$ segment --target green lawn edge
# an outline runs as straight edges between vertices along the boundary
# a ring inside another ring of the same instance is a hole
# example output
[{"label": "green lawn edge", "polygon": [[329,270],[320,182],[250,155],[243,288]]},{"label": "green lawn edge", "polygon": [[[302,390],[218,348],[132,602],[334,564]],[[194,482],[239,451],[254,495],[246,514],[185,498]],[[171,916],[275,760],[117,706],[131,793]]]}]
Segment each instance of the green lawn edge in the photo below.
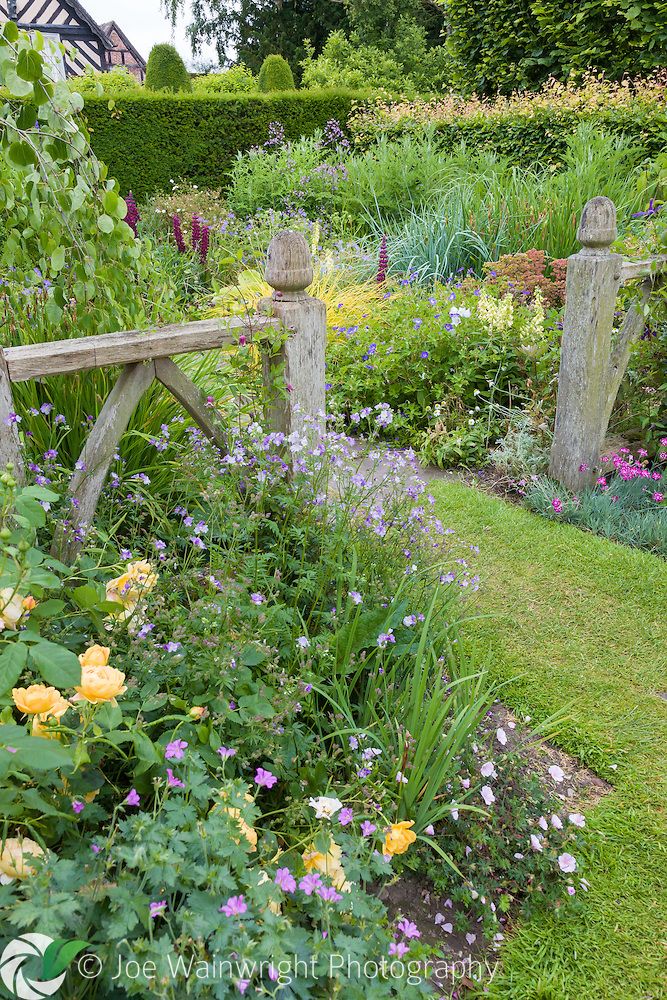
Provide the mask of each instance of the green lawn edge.
[{"label": "green lawn edge", "polygon": [[497,680],[517,679],[503,689],[503,702],[538,721],[568,705],[568,718],[555,741],[615,786],[613,792],[588,814],[585,874],[591,884],[583,916],[561,918],[549,913],[521,924],[502,950],[502,969],[488,987],[487,997],[523,1000],[653,1000],[667,995],[665,936],[667,932],[667,841],[664,811],[667,789],[667,703],[658,694],[667,691],[667,564],[657,556],[617,544],[564,524],[559,525],[460,483],[431,483],[439,518],[463,540],[481,547],[477,562],[482,584],[469,609],[480,615],[464,627],[490,658],[490,669]]}]

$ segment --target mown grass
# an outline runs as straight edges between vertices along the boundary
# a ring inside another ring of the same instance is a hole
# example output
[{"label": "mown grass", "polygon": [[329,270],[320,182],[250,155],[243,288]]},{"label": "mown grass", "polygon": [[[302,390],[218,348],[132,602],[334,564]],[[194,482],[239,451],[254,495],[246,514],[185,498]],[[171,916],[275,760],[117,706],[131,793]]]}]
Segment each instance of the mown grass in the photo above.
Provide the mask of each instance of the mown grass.
[{"label": "mown grass", "polygon": [[588,815],[588,844],[585,873],[591,884],[583,916],[560,919],[549,912],[518,927],[502,952],[503,967],[485,995],[506,1000],[652,1000],[667,996],[665,941],[667,933],[667,836],[664,811],[667,791],[667,703],[659,695],[667,690],[667,564],[657,556],[627,548],[568,526],[553,523],[460,484],[444,483],[431,486],[443,521],[465,539],[480,544],[479,569],[482,581],[476,608],[482,615],[466,626],[492,653],[492,669],[499,679],[516,678],[504,689],[503,700],[511,707],[539,720],[568,705],[568,716],[555,742],[594,769],[615,787]]}]

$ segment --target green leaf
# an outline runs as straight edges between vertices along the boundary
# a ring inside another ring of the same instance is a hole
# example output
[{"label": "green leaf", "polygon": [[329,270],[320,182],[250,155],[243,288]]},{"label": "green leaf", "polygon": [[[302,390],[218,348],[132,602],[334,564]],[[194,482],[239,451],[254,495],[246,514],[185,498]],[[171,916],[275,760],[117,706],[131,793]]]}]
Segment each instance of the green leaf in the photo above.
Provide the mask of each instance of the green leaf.
[{"label": "green leaf", "polygon": [[12,765],[14,769],[31,771],[48,771],[58,769],[72,770],[73,764],[72,757],[68,749],[64,747],[56,740],[29,736],[22,727],[2,726],[0,730],[0,742],[13,747],[16,751],[12,756]]},{"label": "green leaf", "polygon": [[55,617],[61,613],[65,606],[65,602],[57,599],[51,599],[38,603],[36,607],[31,611],[31,618],[35,618],[41,620]]},{"label": "green leaf", "polygon": [[74,653],[62,646],[47,640],[41,639],[38,643],[32,646],[30,653],[32,660],[44,679],[48,683],[61,689],[75,686],[81,683],[81,669],[78,658]]},{"label": "green leaf", "polygon": [[12,165],[20,168],[30,166],[34,166],[37,162],[37,155],[32,145],[25,141],[16,141],[11,143],[7,151],[7,158]]},{"label": "green leaf", "polygon": [[9,67],[4,74],[4,83],[12,95],[18,97],[27,97],[32,93],[33,89],[31,83],[21,78],[13,68]]},{"label": "green leaf", "polygon": [[102,214],[97,221],[97,225],[101,232],[108,234],[112,233],[115,227],[114,221],[108,214]]},{"label": "green leaf", "polygon": [[63,246],[59,246],[51,255],[51,268],[55,274],[61,271],[65,264],[65,249]]},{"label": "green leaf", "polygon": [[71,593],[74,601],[82,610],[86,610],[97,607],[100,602],[100,597],[95,587],[89,583],[78,587]]},{"label": "green leaf", "polygon": [[246,666],[256,666],[266,661],[268,655],[261,648],[251,645],[247,645],[242,651],[240,655],[240,662]]},{"label": "green leaf", "polygon": [[0,656],[0,695],[4,694],[15,686],[25,667],[27,660],[28,649],[24,644],[16,643],[8,644]]},{"label": "green leaf", "polygon": [[20,78],[31,83],[39,81],[43,75],[43,60],[40,54],[33,47],[20,50],[17,62],[17,73]]},{"label": "green leaf", "polygon": [[19,31],[15,22],[7,21],[4,26],[3,31],[3,36],[9,43],[15,43],[19,37]]}]

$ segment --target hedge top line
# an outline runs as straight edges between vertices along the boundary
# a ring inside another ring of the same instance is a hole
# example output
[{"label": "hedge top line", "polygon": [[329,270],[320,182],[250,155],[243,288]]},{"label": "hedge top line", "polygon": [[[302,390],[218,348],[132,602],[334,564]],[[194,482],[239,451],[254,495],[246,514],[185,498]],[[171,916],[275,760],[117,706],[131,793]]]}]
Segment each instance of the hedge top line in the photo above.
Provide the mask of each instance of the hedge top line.
[{"label": "hedge top line", "polygon": [[255,103],[259,105],[288,102],[315,103],[325,103],[335,99],[367,101],[373,97],[372,91],[346,88],[325,88],[316,90],[296,90],[274,91],[267,93],[212,93],[152,91],[107,93],[100,95],[82,95],[84,100],[84,113],[87,106],[92,105],[108,106],[111,100],[116,107],[131,104],[158,103],[205,104],[218,105],[224,104],[231,105],[238,104],[246,106]]}]

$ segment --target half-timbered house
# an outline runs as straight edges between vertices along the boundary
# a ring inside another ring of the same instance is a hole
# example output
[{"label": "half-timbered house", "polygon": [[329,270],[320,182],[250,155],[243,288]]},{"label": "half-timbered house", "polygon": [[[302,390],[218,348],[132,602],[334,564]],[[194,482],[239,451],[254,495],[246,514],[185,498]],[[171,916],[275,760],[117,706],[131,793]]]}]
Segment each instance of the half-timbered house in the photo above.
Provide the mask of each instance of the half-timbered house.
[{"label": "half-timbered house", "polygon": [[51,47],[50,60],[57,75],[70,76],[82,74],[89,67],[99,71],[108,71],[113,65],[124,64],[123,56],[117,57],[113,54],[117,44],[125,51],[132,54],[133,59],[145,70],[145,63],[139,54],[113,22],[109,22],[117,30],[117,41],[113,40],[106,32],[88,13],[78,0],[0,0],[0,23],[9,20],[15,21],[20,28],[30,31],[40,31],[46,39],[66,46],[65,56],[61,55],[57,45]]}]

